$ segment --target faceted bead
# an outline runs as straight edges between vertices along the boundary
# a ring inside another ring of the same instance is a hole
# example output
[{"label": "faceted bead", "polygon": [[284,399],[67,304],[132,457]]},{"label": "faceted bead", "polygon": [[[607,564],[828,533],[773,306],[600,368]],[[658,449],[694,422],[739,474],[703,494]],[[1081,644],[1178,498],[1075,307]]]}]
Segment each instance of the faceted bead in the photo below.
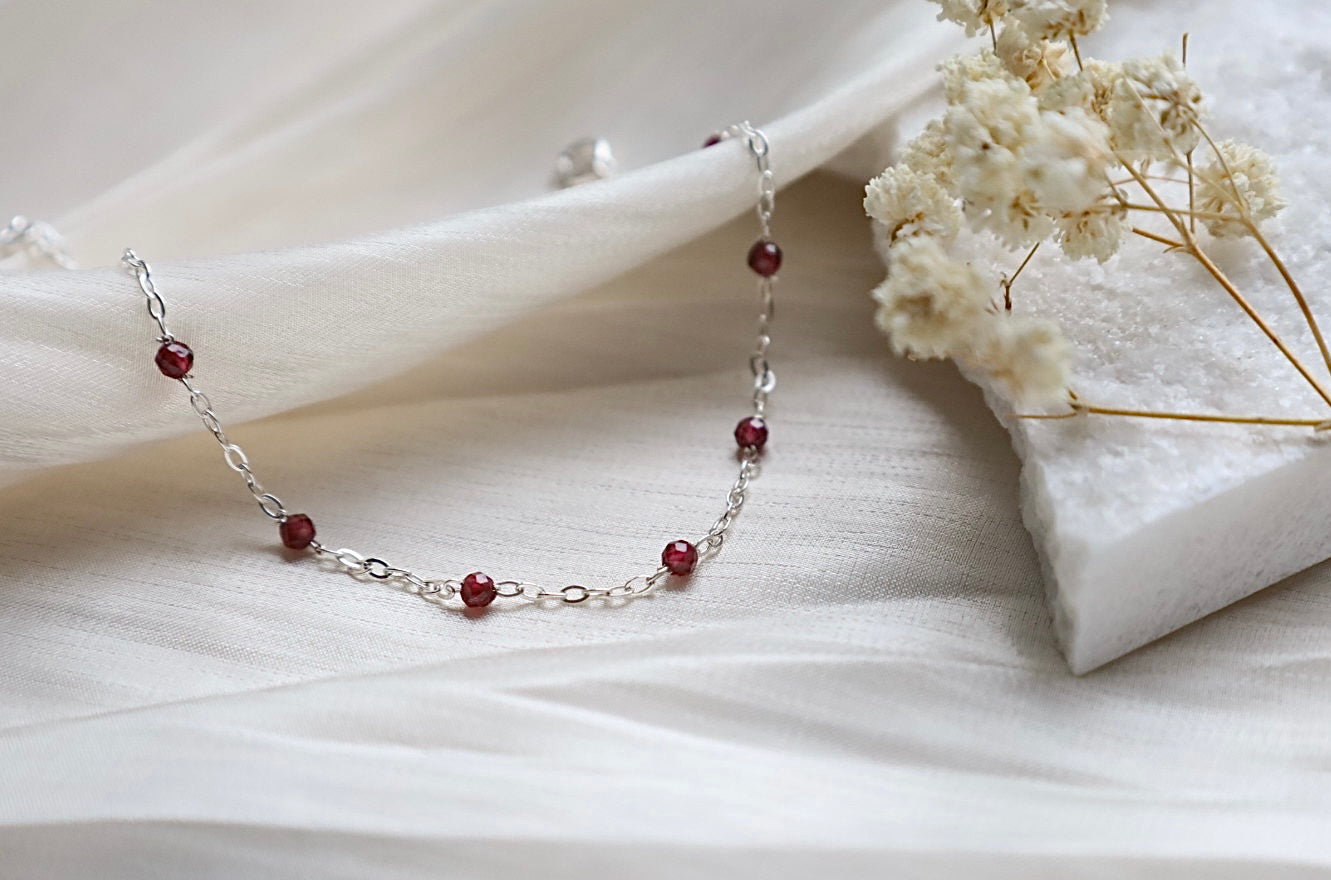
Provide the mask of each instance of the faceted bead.
[{"label": "faceted bead", "polygon": [[315,527],[311,519],[306,514],[290,514],[279,526],[279,531],[282,542],[286,547],[295,550],[302,550],[308,547],[315,538]]},{"label": "faceted bead", "polygon": [[689,574],[695,566],[698,560],[698,552],[696,547],[687,541],[677,540],[667,545],[661,556],[662,565],[668,569],[672,574],[680,576]]},{"label": "faceted bead", "polygon": [[155,357],[155,363],[163,375],[173,379],[180,379],[187,375],[192,368],[194,357],[192,350],[184,343],[173,341],[161,345]]},{"label": "faceted bead", "polygon": [[707,148],[716,145],[722,141],[722,136],[718,133],[712,133],[703,143],[703,148]]},{"label": "faceted bead", "polygon": [[754,244],[748,254],[748,264],[753,271],[764,277],[774,276],[778,271],[782,262],[782,252],[779,246],[767,239],[761,239]]},{"label": "faceted bead", "polygon": [[478,608],[488,606],[496,597],[497,593],[495,583],[491,577],[483,573],[476,572],[466,576],[463,580],[460,590],[460,596],[464,604],[469,607]]},{"label": "faceted bead", "polygon": [[767,442],[768,436],[768,428],[764,418],[753,416],[741,420],[736,427],[734,433],[735,439],[741,449],[751,448],[757,450],[761,450]]}]

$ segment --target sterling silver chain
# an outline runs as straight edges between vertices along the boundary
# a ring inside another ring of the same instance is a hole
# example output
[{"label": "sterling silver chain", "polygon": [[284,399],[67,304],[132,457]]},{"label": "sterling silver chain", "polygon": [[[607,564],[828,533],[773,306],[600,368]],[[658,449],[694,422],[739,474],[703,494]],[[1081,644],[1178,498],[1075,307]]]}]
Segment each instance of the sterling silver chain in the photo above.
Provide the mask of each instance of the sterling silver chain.
[{"label": "sterling silver chain", "polygon": [[[348,548],[331,549],[316,539],[307,545],[318,559],[357,578],[389,582],[430,601],[447,604],[461,594],[462,580],[429,578]],[[664,564],[647,574],[638,575],[611,587],[591,587],[575,584],[553,589],[520,580],[494,581],[496,596],[539,603],[552,602],[579,604],[594,599],[608,601],[625,600],[650,593],[672,574]],[[207,395],[202,391],[191,373],[178,379],[188,392],[191,407],[220,446],[226,465],[240,475],[262,514],[281,524],[293,516],[279,497],[263,488],[244,450],[229,438]],[[761,452],[756,446],[741,447],[739,474],[725,497],[725,509],[695,546],[700,564],[718,553],[746,502],[752,481],[759,475]],[[774,276],[760,276],[758,283],[759,306],[756,339],[749,361],[753,377],[752,415],[764,418],[769,397],[777,381],[767,359],[771,341],[769,330],[774,314]],[[776,195],[775,179],[769,165],[769,142],[763,133],[745,121],[721,132],[722,139],[741,139],[756,164],[759,176],[756,209],[763,240],[769,240]],[[166,304],[157,289],[150,265],[129,248],[122,257],[122,265],[133,275],[146,299],[147,311],[158,329],[157,342],[167,344],[178,341],[168,328]],[[9,237],[59,265],[73,266],[53,229],[18,218],[11,224]]]},{"label": "sterling silver chain", "polygon": [[45,260],[60,268],[73,270],[79,268],[77,262],[69,255],[63,239],[53,226],[41,221],[33,221],[20,215],[12,218],[7,226],[0,230],[0,260],[18,254],[25,254],[34,258]]}]

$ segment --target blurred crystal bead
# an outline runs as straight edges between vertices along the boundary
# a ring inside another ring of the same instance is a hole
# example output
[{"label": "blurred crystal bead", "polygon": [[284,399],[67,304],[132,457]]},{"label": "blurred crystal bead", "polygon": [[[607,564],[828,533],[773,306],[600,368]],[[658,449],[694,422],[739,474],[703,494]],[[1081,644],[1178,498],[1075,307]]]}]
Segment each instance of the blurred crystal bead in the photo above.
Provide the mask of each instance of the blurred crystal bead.
[{"label": "blurred crystal bead", "polygon": [[561,189],[609,177],[616,171],[617,164],[608,141],[602,138],[583,138],[568,146],[558,157],[556,163],[556,178]]}]

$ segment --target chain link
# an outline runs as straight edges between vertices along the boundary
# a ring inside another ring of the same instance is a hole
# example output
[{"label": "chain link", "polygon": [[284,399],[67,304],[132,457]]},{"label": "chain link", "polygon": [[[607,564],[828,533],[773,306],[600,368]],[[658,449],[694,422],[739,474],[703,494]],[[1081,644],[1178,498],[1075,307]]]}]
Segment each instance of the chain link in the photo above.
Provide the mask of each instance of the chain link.
[{"label": "chain link", "polygon": [[[431,579],[348,548],[330,549],[315,539],[308,546],[317,559],[337,567],[356,578],[392,583],[431,602],[447,602],[460,596],[464,583],[454,579]],[[576,605],[595,600],[615,602],[652,594],[672,573],[664,564],[646,575],[638,575],[612,587],[592,587],[576,584],[550,589],[524,581],[500,581],[494,584],[496,596],[538,604],[553,603]],[[229,439],[207,395],[199,388],[191,374],[178,379],[188,392],[191,408],[220,446],[226,466],[239,473],[264,515],[283,523],[290,516],[283,502],[260,484],[243,449]],[[762,277],[758,283],[759,304],[756,339],[749,360],[753,381],[752,406],[754,415],[762,417],[777,380],[767,358],[772,340],[769,331],[774,315],[774,277]],[[713,557],[721,548],[748,498],[751,483],[760,473],[760,450],[749,446],[740,451],[741,462],[737,478],[725,496],[725,509],[696,545],[700,562]],[[763,239],[768,239],[776,200],[776,184],[769,164],[770,144],[762,131],[745,122],[726,128],[721,137],[741,139],[757,165],[758,179],[756,210]],[[166,322],[166,305],[156,288],[150,265],[129,248],[125,250],[121,263],[136,280],[146,299],[148,313],[160,331],[157,340],[163,344],[176,341]],[[0,247],[4,247],[5,237],[0,234]]]},{"label": "chain link", "polygon": [[[309,548],[317,557],[331,562],[352,576],[399,583],[409,591],[435,601],[451,599],[461,592],[462,582],[454,579],[440,580],[427,579],[407,569],[396,567],[379,558],[369,557],[349,548],[331,549],[314,540]],[[556,589],[546,589],[532,583],[520,581],[499,581],[494,584],[496,595],[503,598],[522,599],[532,603],[556,601],[572,605],[595,599],[606,600],[627,599],[646,595],[658,587],[671,573],[663,565],[650,574],[633,577],[621,584],[607,588],[596,588],[575,584]]]},{"label": "chain link", "polygon": [[138,256],[132,248],[127,248],[122,256],[122,265],[133,275],[146,298],[148,313],[157,325],[159,329],[158,341],[164,343],[172,342],[175,338],[170,332],[166,323],[166,304],[156,289],[149,264]]},{"label": "chain link", "polygon": [[758,195],[755,210],[761,227],[763,239],[770,237],[770,222],[775,211],[776,189],[774,175],[770,168],[770,145],[764,133],[746,121],[728,127],[722,134],[723,138],[734,137],[743,138],[745,145],[755,162],[758,172]]},{"label": "chain link", "polygon": [[31,258],[43,259],[59,268],[70,270],[78,269],[79,265],[72,257],[63,238],[54,227],[44,221],[33,221],[21,214],[12,218],[4,229],[0,230],[0,260],[19,253],[25,253]]},{"label": "chain link", "polygon": [[[285,522],[290,515],[280,498],[266,490],[255,475],[247,455],[240,446],[229,439],[208,397],[197,385],[192,374],[187,374],[178,380],[188,392],[191,407],[221,448],[226,465],[241,475],[248,490],[264,515],[280,523]],[[161,331],[156,341],[166,343],[175,341],[166,324],[166,304],[156,289],[150,266],[131,249],[126,249],[122,257],[122,264],[136,279],[147,300],[149,314]]]}]

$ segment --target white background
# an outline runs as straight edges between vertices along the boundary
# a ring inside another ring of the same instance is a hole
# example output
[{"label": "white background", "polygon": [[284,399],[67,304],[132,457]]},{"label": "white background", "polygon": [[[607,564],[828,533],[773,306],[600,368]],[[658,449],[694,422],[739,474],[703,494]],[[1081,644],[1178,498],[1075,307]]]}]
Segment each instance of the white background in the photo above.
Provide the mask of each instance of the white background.
[{"label": "white background", "polygon": [[[980,399],[950,368],[895,361],[872,325],[867,291],[881,276],[858,200],[896,117],[919,118],[935,64],[957,41],[922,2],[68,3],[0,3],[1,209],[56,221],[85,265],[110,267],[127,243],[153,262],[176,332],[198,351],[196,374],[269,487],[315,518],[323,539],[428,572],[612,584],[648,569],[666,540],[701,533],[717,514],[735,466],[729,430],[745,409],[752,280],[741,259],[755,233],[750,166],[736,145],[696,151],[708,131],[745,116],[766,127],[783,187],[875,129],[875,142],[781,192],[774,228],[787,253],[773,356],[779,379],[766,469],[724,554],[684,587],[623,608],[498,609],[476,620],[285,557],[179,391],[153,370],[151,328],[133,281],[113,269],[3,274],[0,283],[0,859],[0,877],[35,877],[1305,877],[1331,864],[1331,587],[1316,569],[1082,679],[1070,676],[1052,641],[1033,552],[1016,512],[1017,461]],[[1182,29],[1241,29],[1251,3],[1118,4],[1107,40],[1163,49]],[[549,193],[554,154],[588,132],[611,138],[627,171],[617,181]],[[1297,1],[1260,7],[1297,21]]]}]

